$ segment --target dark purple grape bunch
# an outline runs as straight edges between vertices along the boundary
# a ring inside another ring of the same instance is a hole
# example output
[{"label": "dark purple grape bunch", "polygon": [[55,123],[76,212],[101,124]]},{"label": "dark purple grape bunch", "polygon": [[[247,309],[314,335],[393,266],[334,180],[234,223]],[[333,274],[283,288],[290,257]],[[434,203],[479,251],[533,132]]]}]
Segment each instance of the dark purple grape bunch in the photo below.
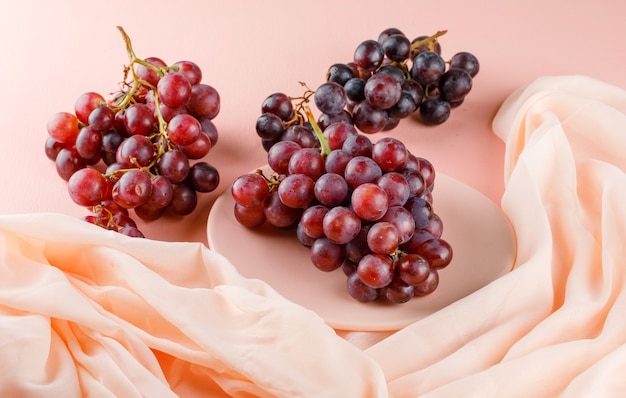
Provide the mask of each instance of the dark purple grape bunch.
[{"label": "dark purple grape bunch", "polygon": [[438,125],[448,120],[451,110],[462,103],[471,90],[474,78],[479,70],[479,63],[476,57],[467,51],[454,54],[447,62],[442,56],[441,47],[438,38],[447,32],[442,30],[431,36],[420,36],[411,40],[397,28],[390,28],[381,32],[377,40],[366,40],[359,44],[355,50],[353,60],[349,62],[333,64],[328,70],[325,83],[318,88],[322,123],[327,119],[332,121],[350,119],[360,131],[369,134],[390,130],[397,126],[400,120],[413,115],[426,125]]},{"label": "dark purple grape bunch", "polygon": [[108,101],[100,93],[88,92],[77,97],[73,112],[59,112],[51,116],[47,125],[48,135],[45,147],[46,157],[55,162],[58,175],[68,182],[68,192],[74,202],[89,209],[91,213],[83,219],[108,230],[114,230],[130,236],[143,237],[129,211],[144,221],[154,221],[166,214],[181,216],[189,215],[197,206],[198,194],[215,190],[219,184],[219,171],[204,159],[217,142],[218,133],[213,120],[220,111],[220,97],[216,88],[202,82],[202,72],[198,65],[190,61],[180,61],[168,66],[164,61],[157,57],[141,59],[134,54],[129,37],[119,26],[131,61],[125,69],[122,87]]},{"label": "dark purple grape bunch", "polygon": [[352,120],[321,120],[329,125],[322,127],[306,104],[313,97],[317,100],[321,91],[307,90],[303,97],[292,98],[282,93],[271,94],[262,103],[262,113],[257,122],[257,131],[267,151],[267,161],[272,173],[268,176],[261,170],[240,176],[232,183],[231,194],[235,201],[234,214],[239,223],[250,229],[266,224],[283,229],[292,227],[299,242],[310,249],[310,258],[313,265],[322,271],[330,272],[341,268],[347,279],[347,292],[359,302],[383,301],[402,303],[433,293],[439,284],[439,271],[452,262],[452,246],[442,238],[443,222],[434,210],[433,191],[435,184],[435,169],[429,161],[411,153],[400,140],[387,136],[373,143],[369,135],[358,131]]}]

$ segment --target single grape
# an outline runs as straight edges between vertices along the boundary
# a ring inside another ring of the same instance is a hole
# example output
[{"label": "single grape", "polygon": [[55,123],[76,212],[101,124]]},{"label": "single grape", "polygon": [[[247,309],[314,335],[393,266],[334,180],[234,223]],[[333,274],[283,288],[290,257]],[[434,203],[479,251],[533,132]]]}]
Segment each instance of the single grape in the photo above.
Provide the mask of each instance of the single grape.
[{"label": "single grape", "polygon": [[191,85],[183,73],[179,72],[175,72],[173,73],[169,73],[163,76],[159,81],[157,85],[157,93],[161,101],[166,105],[172,107],[178,107],[186,104],[192,96],[192,89]]},{"label": "single grape", "polygon": [[68,179],[68,190],[70,198],[78,205],[87,207],[96,205],[105,199],[108,189],[108,183],[105,177],[98,171],[92,168],[84,168],[77,171]]},{"label": "single grape", "polygon": [[66,148],[69,144],[63,144],[55,141],[52,137],[48,136],[45,141],[44,149],[45,153],[49,160],[55,161],[58,154],[61,149]]},{"label": "single grape", "polygon": [[402,62],[408,58],[410,54],[411,48],[411,44],[409,39],[403,34],[392,34],[385,39],[381,43],[386,56],[393,61],[398,62]]},{"label": "single grape", "polygon": [[340,174],[332,173],[325,173],[316,180],[314,190],[315,199],[323,205],[330,207],[337,206],[345,202],[348,198],[348,192],[349,190],[348,185],[344,178]]},{"label": "single grape", "polygon": [[187,145],[179,145],[178,148],[190,159],[200,159],[207,155],[210,151],[213,145],[209,136],[202,130],[195,141]]},{"label": "single grape", "polygon": [[353,156],[360,156],[371,157],[373,145],[371,140],[365,135],[361,134],[355,134],[347,137],[344,142],[341,149],[346,152]]},{"label": "single grape", "polygon": [[61,178],[67,181],[75,172],[87,166],[86,165],[85,161],[78,153],[74,147],[70,147],[61,149],[58,153],[55,160],[55,164],[57,172]]},{"label": "single grape", "polygon": [[431,269],[438,270],[442,269],[448,266],[452,260],[453,254],[451,245],[446,241],[440,238],[434,238],[423,243],[418,249],[417,253],[426,259],[430,265]]},{"label": "single grape", "polygon": [[340,84],[332,82],[326,82],[319,86],[315,92],[314,97],[314,101],[318,109],[325,114],[334,115],[341,113],[346,105],[346,96],[344,88]]},{"label": "single grape", "polygon": [[155,121],[152,109],[148,105],[141,103],[136,103],[129,106],[125,111],[124,122],[125,131],[132,135],[141,135],[148,136],[153,130]]},{"label": "single grape", "polygon": [[236,178],[231,187],[231,194],[236,203],[245,207],[256,207],[263,204],[265,200],[269,197],[270,193],[268,182],[261,174],[255,173],[249,173]]},{"label": "single grape", "polygon": [[415,231],[415,222],[410,212],[402,206],[390,206],[385,214],[379,221],[390,222],[397,228],[399,235],[399,243],[401,244],[410,240]]},{"label": "single grape", "polygon": [[389,222],[379,221],[370,226],[367,236],[367,241],[369,249],[374,253],[385,254],[391,254],[398,248],[400,240],[399,232],[395,225]]},{"label": "single grape", "polygon": [[415,104],[419,107],[423,100],[424,94],[424,90],[422,86],[416,81],[412,79],[406,79],[401,83],[402,91],[410,94]]},{"label": "single grape", "polygon": [[280,140],[285,141],[292,141],[298,144],[303,148],[319,148],[320,143],[311,127],[306,125],[299,125],[295,124],[297,125],[292,125],[285,129],[281,136],[280,135]]},{"label": "single grape", "polygon": [[182,73],[186,78],[192,86],[197,85],[201,82],[202,78],[202,73],[201,69],[198,65],[191,61],[185,60],[176,62],[172,66],[178,67],[178,72]]},{"label": "single grape", "polygon": [[429,98],[424,101],[419,108],[421,120],[427,125],[436,125],[444,123],[449,117],[451,108],[449,102],[433,97],[434,98]]},{"label": "single grape", "polygon": [[221,105],[221,101],[219,93],[214,87],[206,84],[197,84],[192,86],[191,93],[188,103],[186,105],[189,112],[197,118],[203,118],[214,119],[219,113]]},{"label": "single grape", "polygon": [[322,271],[327,272],[333,271],[341,267],[345,259],[345,246],[334,242],[327,238],[320,238],[315,240],[310,249],[310,257],[311,261],[316,268]]},{"label": "single grape", "polygon": [[373,105],[368,101],[362,101],[355,105],[353,112],[353,119],[355,127],[364,133],[369,134],[374,134],[382,131],[387,124],[389,118],[387,113],[384,110]]},{"label": "single grape", "polygon": [[476,76],[479,71],[480,67],[479,62],[475,55],[468,52],[460,52],[453,55],[450,59],[449,64],[449,68],[458,68],[463,69],[469,73],[472,78]]},{"label": "single grape", "polygon": [[409,184],[403,175],[397,172],[389,172],[380,176],[375,182],[379,186],[386,192],[389,200],[389,206],[403,206],[410,197],[411,193]]},{"label": "single grape", "polygon": [[383,137],[373,145],[372,154],[372,158],[380,167],[385,172],[396,171],[404,168],[408,160],[409,152],[403,143],[396,138],[390,137]]},{"label": "single grape", "polygon": [[197,162],[190,167],[187,178],[187,183],[197,192],[205,193],[214,191],[219,186],[220,178],[218,170],[213,166],[206,162]]},{"label": "single grape", "polygon": [[261,139],[266,140],[276,140],[280,138],[285,130],[283,122],[279,116],[273,113],[267,112],[257,118],[256,125],[256,130],[257,134]]},{"label": "single grape", "polygon": [[116,162],[125,167],[144,167],[150,165],[156,156],[155,149],[149,138],[143,135],[133,135],[122,141],[119,145],[116,152]]},{"label": "single grape", "polygon": [[361,281],[368,286],[376,289],[385,287],[391,282],[394,276],[394,268],[392,259],[387,255],[383,254],[371,253],[363,257],[358,264],[356,273]]},{"label": "single grape", "polygon": [[415,253],[408,253],[400,258],[396,263],[397,273],[400,278],[408,285],[416,285],[425,281],[430,273],[430,266],[427,260],[421,256]]},{"label": "single grape", "polygon": [[377,299],[378,295],[378,290],[369,286],[362,282],[358,275],[356,271],[347,276],[347,290],[351,297],[360,302],[364,303],[371,302]]},{"label": "single grape", "polygon": [[151,178],[151,194],[145,204],[153,208],[158,209],[163,209],[168,206],[172,199],[173,195],[173,186],[170,180],[166,176],[158,175]]},{"label": "single grape", "polygon": [[355,189],[359,186],[365,183],[369,183],[373,182],[382,175],[382,170],[378,164],[371,158],[364,156],[355,156],[350,159],[345,166],[344,177],[350,188]]},{"label": "single grape", "polygon": [[326,139],[331,150],[341,149],[345,141],[348,137],[353,136],[358,134],[358,132],[352,123],[342,121],[331,124],[324,129],[323,134]]},{"label": "single grape", "polygon": [[75,146],[78,154],[90,164],[94,164],[101,159],[102,138],[103,137],[101,132],[95,130],[90,126],[84,126],[80,131],[76,138]]},{"label": "single grape", "polygon": [[377,41],[382,45],[384,45],[385,41],[390,37],[393,35],[404,35],[404,33],[399,29],[394,27],[390,27],[383,30],[379,35]]},{"label": "single grape", "polygon": [[324,235],[335,243],[342,244],[348,243],[357,236],[361,229],[361,220],[355,212],[347,207],[341,206],[336,206],[328,211],[323,220],[323,227]]},{"label": "single grape", "polygon": [[303,174],[290,174],[282,180],[278,187],[277,192],[282,203],[291,208],[305,208],[315,199],[314,192],[315,181],[310,176]]},{"label": "single grape", "polygon": [[136,216],[142,220],[150,222],[155,221],[162,217],[166,211],[166,207],[154,207],[147,202],[138,206],[133,209]]},{"label": "single grape", "polygon": [[280,141],[275,144],[269,149],[267,158],[268,164],[277,174],[287,174],[291,156],[296,152],[302,149],[302,147],[296,143],[291,141]]},{"label": "single grape", "polygon": [[325,169],[327,173],[333,173],[343,175],[347,164],[347,163],[354,157],[345,151],[341,150],[333,150],[326,156],[325,165]]},{"label": "single grape", "polygon": [[328,213],[329,209],[328,207],[321,205],[312,205],[303,211],[301,219],[299,224],[306,235],[312,238],[316,239],[324,237],[323,224],[324,216]]},{"label": "single grape", "polygon": [[437,271],[433,269],[431,269],[428,276],[425,281],[419,284],[413,286],[414,288],[414,295],[419,297],[428,295],[435,291],[438,286],[439,282],[439,275]]},{"label": "single grape", "polygon": [[358,67],[367,71],[374,71],[382,64],[384,57],[384,50],[382,46],[378,41],[372,40],[365,40],[356,47],[354,54],[354,61]]},{"label": "single grape", "polygon": [[412,78],[422,85],[425,86],[437,83],[445,71],[445,62],[438,53],[430,51],[421,52],[413,58],[413,63],[411,69],[411,74]]},{"label": "single grape", "polygon": [[115,113],[110,107],[105,105],[101,105],[94,109],[90,114],[88,119],[88,123],[90,127],[96,131],[105,131],[113,127],[115,117]]},{"label": "single grape", "polygon": [[75,115],[67,112],[58,112],[50,117],[47,123],[47,129],[49,136],[53,138],[57,142],[66,144],[70,144],[74,143],[79,132],[79,121]]},{"label": "single grape", "polygon": [[130,226],[126,226],[119,229],[118,232],[122,234],[130,237],[141,238],[145,238],[144,234],[136,227]]},{"label": "single grape", "polygon": [[365,220],[372,221],[378,220],[385,215],[389,207],[389,201],[386,192],[380,187],[374,183],[363,183],[354,189],[351,196],[351,204],[354,211],[359,217]]},{"label": "single grape", "polygon": [[411,300],[414,296],[414,287],[410,285],[405,282],[396,274],[390,283],[389,283],[384,290],[385,297],[389,302],[399,304],[405,303]]},{"label": "single grape", "polygon": [[268,112],[275,114],[284,121],[290,121],[294,116],[294,109],[293,104],[290,97],[283,93],[279,92],[270,95],[264,100],[261,106],[261,112],[264,113]]},{"label": "single grape", "polygon": [[177,149],[170,150],[162,154],[157,163],[159,173],[167,177],[174,184],[182,182],[186,179],[190,169],[189,160],[183,152]]},{"label": "single grape", "polygon": [[255,228],[265,223],[266,219],[264,208],[263,204],[253,207],[246,207],[239,204],[235,202],[234,211],[234,215],[236,219],[239,223],[245,227],[250,228]]},{"label": "single grape", "polygon": [[152,185],[150,176],[140,169],[133,169],[124,173],[117,182],[113,185],[112,196],[114,201],[121,206],[128,209],[141,205],[147,201],[151,194]]},{"label": "single grape", "polygon": [[173,185],[173,195],[172,200],[166,209],[177,216],[185,216],[191,214],[196,208],[198,200],[196,192],[194,189],[186,184],[181,183]]},{"label": "single grape", "polygon": [[193,143],[199,136],[202,130],[200,123],[195,117],[189,114],[179,114],[172,118],[168,124],[167,131],[168,137],[171,142],[177,145],[188,145]]},{"label": "single grape", "polygon": [[365,93],[364,91],[366,82],[363,78],[354,77],[346,82],[344,86],[345,93],[347,98],[352,101],[359,102],[365,99]]},{"label": "single grape", "polygon": [[441,78],[438,84],[439,91],[442,98],[449,102],[455,102],[462,101],[464,98],[470,91],[472,87],[472,78],[468,72],[463,69],[457,68],[452,68],[447,71],[444,74]]},{"label": "single grape", "polygon": [[275,193],[270,195],[264,203],[264,212],[268,222],[272,225],[279,228],[289,228],[297,225],[302,215],[303,209],[299,208],[291,208],[282,203],[278,194]]},{"label": "single grape", "polygon": [[392,75],[385,73],[377,73],[365,82],[364,94],[367,101],[376,107],[382,109],[386,109],[390,108],[397,103],[400,98],[402,92],[400,83]]},{"label": "single grape", "polygon": [[354,74],[352,70],[347,64],[337,63],[330,66],[327,73],[326,80],[329,82],[333,82],[338,84],[344,86],[346,82],[350,79],[354,77]]},{"label": "single grape", "polygon": [[303,148],[294,152],[290,158],[287,169],[289,174],[302,174],[308,176],[314,181],[318,179],[325,171],[325,162],[318,149],[314,148]]}]

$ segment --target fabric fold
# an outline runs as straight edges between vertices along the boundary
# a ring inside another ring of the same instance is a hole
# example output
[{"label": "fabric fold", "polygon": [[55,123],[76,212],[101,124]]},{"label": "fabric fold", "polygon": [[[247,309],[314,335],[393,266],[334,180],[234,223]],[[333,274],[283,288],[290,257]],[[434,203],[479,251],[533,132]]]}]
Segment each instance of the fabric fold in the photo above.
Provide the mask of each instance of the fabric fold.
[{"label": "fabric fold", "polygon": [[169,243],[125,237],[69,217],[55,214],[0,216],[0,308],[4,309],[3,319],[10,323],[31,325],[25,341],[16,331],[3,328],[1,333],[11,333],[14,339],[3,338],[2,366],[8,368],[12,357],[19,363],[0,374],[0,392],[10,396],[86,396],[216,396],[352,396],[375,397],[386,396],[386,384],[378,366],[358,349],[339,337],[314,313],[284,299],[262,281],[243,278],[226,259],[198,243]]}]

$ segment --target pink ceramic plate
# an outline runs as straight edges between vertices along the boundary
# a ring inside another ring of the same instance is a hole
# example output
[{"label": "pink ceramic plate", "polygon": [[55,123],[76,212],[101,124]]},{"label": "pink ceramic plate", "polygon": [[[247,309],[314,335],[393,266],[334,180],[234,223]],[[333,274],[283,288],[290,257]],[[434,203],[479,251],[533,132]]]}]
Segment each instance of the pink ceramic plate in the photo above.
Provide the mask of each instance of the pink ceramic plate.
[{"label": "pink ceramic plate", "polygon": [[252,231],[238,224],[233,214],[234,202],[228,188],[215,202],[210,213],[208,223],[208,241],[211,248],[227,257],[245,277],[262,279],[288,299],[316,312],[327,324],[336,329],[360,331],[396,330],[424,317],[468,295],[508,272],[514,261],[516,250],[514,237],[509,224],[499,207],[482,194],[457,180],[439,173],[436,178],[436,187],[434,193],[434,210],[443,219],[444,227],[443,238],[453,246],[454,254],[452,263],[440,273],[440,284],[436,291],[428,296],[414,299],[405,304],[360,303],[350,297],[346,290],[346,278],[340,269],[329,273],[320,271],[309,262],[309,250],[298,242],[294,230],[279,230],[266,225]]}]

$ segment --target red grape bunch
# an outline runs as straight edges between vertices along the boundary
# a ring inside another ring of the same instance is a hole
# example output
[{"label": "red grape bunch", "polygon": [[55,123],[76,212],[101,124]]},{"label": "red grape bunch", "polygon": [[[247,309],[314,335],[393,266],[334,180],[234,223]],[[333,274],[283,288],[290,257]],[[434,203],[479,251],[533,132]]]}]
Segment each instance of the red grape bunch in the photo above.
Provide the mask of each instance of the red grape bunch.
[{"label": "red grape bunch", "polygon": [[73,112],[59,112],[51,116],[47,125],[48,135],[45,146],[46,157],[55,162],[58,175],[67,181],[69,195],[76,204],[90,209],[90,214],[83,218],[90,223],[131,236],[143,237],[129,211],[133,211],[141,220],[155,221],[165,214],[180,216],[189,215],[197,206],[197,194],[215,190],[219,184],[218,170],[203,159],[217,143],[218,133],[213,120],[220,111],[220,96],[215,88],[202,82],[202,72],[198,65],[190,61],[181,61],[168,65],[158,57],[138,58],[133,51],[130,39],[122,28],[118,27],[124,39],[130,62],[124,71],[124,79],[120,89],[108,100],[98,93],[86,92],[77,98]]},{"label": "red grape bunch", "polygon": [[[462,104],[472,87],[474,78],[480,69],[478,59],[470,52],[458,52],[447,61],[442,57],[439,39],[447,31],[440,31],[430,36],[420,36],[411,40],[397,28],[389,28],[381,32],[377,40],[365,40],[358,45],[350,62],[332,64],[326,73],[326,81],[316,89],[314,99],[321,114],[317,121],[322,129],[338,120],[351,123],[361,132],[371,134],[390,130],[396,127],[402,119],[412,115],[426,125],[438,125],[448,120],[452,109]],[[287,108],[279,109],[280,105],[271,103],[281,100],[277,97],[269,100],[257,122],[257,130],[266,149],[280,140],[303,139],[311,140],[311,133],[304,130],[297,119],[286,113]],[[276,108],[274,112],[268,112],[272,107]]]},{"label": "red grape bunch", "polygon": [[[434,210],[432,193],[435,183],[435,169],[429,161],[411,153],[400,140],[387,136],[373,143],[368,135],[358,131],[354,122],[344,120],[335,121],[322,128],[307,105],[312,96],[319,110],[334,106],[331,96],[318,97],[318,92],[307,90],[303,97],[292,98],[282,93],[272,94],[263,101],[261,117],[257,123],[257,131],[266,144],[268,164],[272,171],[268,177],[260,170],[237,177],[231,188],[231,194],[235,201],[234,214],[238,222],[245,227],[254,228],[267,223],[278,228],[293,228],[299,242],[310,248],[311,263],[322,271],[330,272],[341,268],[347,279],[347,292],[359,302],[383,301],[401,303],[432,293],[439,285],[439,271],[449,265],[452,259],[452,246],[442,238],[443,222]],[[265,134],[282,129],[281,138],[269,145]]]}]

